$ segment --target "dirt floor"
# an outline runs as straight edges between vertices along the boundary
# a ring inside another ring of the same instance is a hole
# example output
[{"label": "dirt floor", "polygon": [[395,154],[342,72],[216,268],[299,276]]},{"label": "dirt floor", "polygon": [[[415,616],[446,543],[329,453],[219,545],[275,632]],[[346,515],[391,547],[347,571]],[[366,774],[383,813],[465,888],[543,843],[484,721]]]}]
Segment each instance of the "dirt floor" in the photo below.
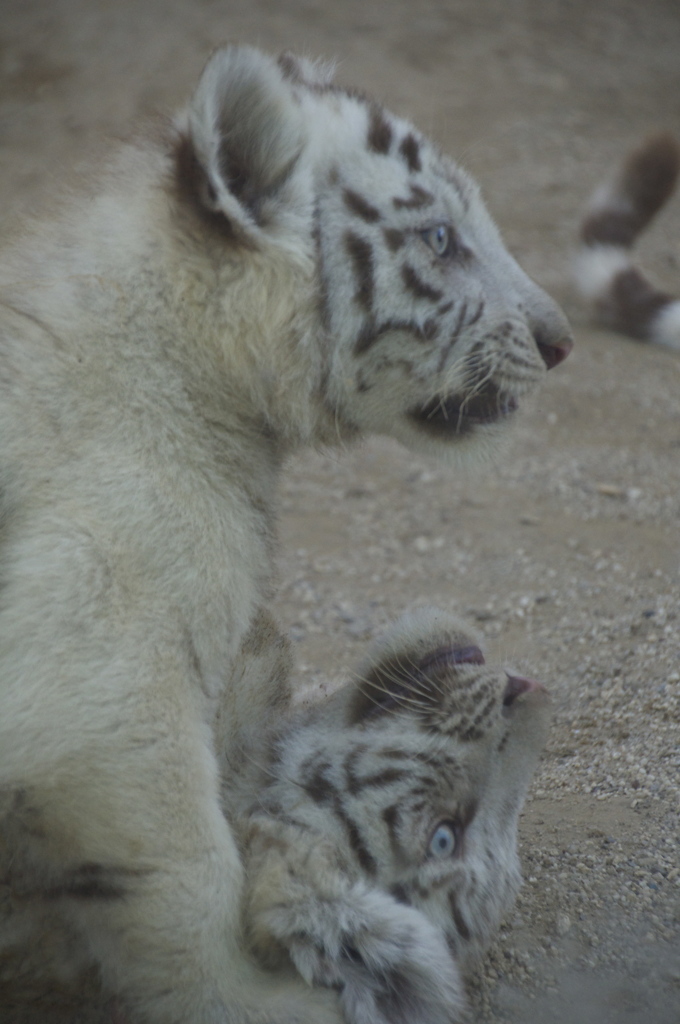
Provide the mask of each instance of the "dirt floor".
[{"label": "dirt floor", "polygon": [[[186,97],[209,51],[220,41],[237,40],[338,58],[340,79],[372,92],[433,135],[477,177],[511,248],[529,272],[564,304],[574,323],[577,348],[519,419],[503,462],[463,477],[379,439],[346,453],[307,453],[290,465],[282,490],[279,617],[295,638],[302,682],[311,687],[339,679],[360,656],[367,639],[407,606],[433,602],[471,617],[486,635],[491,653],[510,666],[544,680],[554,694],[555,726],[521,826],[526,883],[514,913],[469,989],[479,1024],[678,1024],[680,1017],[680,615],[678,520],[680,512],[680,354],[642,346],[589,328],[568,290],[568,266],[581,206],[600,176],[653,126],[680,130],[680,5],[674,0],[252,0],[248,3],[174,0],[0,0],[0,228],[19,213],[43,208],[53,184],[88,170],[104,138],[126,133],[139,114],[171,108]],[[680,200],[675,200],[641,246],[642,259],[656,280],[680,292]]]}]

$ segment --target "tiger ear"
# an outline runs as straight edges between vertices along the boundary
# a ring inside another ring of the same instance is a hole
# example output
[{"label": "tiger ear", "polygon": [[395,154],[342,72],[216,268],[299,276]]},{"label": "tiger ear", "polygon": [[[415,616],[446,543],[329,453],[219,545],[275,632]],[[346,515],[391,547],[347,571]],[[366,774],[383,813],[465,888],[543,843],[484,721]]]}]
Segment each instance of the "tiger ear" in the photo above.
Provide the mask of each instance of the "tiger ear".
[{"label": "tiger ear", "polygon": [[285,188],[305,146],[306,134],[302,115],[282,70],[275,60],[253,48],[230,46],[216,52],[206,66],[188,110],[188,132],[183,143],[189,142],[192,165],[191,186],[195,193],[192,198],[200,203],[205,212],[222,217],[232,231],[255,242],[280,219],[291,199]]},{"label": "tiger ear", "polygon": [[358,672],[349,704],[349,720],[351,724],[370,721],[395,711],[419,713],[441,706],[449,689],[454,684],[456,668],[462,665],[484,665],[484,656],[468,629],[453,617],[436,609],[426,608],[405,615],[376,643]]}]

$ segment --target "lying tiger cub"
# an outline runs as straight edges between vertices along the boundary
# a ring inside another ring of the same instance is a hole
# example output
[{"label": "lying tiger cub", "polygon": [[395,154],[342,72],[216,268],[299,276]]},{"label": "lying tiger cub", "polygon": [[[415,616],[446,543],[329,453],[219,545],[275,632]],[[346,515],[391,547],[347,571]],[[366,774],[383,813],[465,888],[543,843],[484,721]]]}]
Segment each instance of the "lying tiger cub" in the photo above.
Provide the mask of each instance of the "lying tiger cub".
[{"label": "lying tiger cub", "polygon": [[252,708],[270,707],[267,731],[244,705],[245,727],[236,736],[233,717],[221,716],[225,812],[238,828],[245,862],[244,929],[253,949],[270,969],[293,964],[308,984],[337,987],[348,1024],[430,1024],[457,1021],[465,1003],[458,969],[467,967],[485,949],[518,890],[517,822],[547,725],[547,693],[539,684],[487,667],[477,642],[450,616],[431,609],[405,616],[373,649],[354,680],[324,702],[281,719],[281,680],[286,673],[268,645],[263,659],[250,661]]},{"label": "lying tiger cub", "polygon": [[[323,702],[300,710],[293,705],[289,684],[290,650],[266,612],[257,614],[234,670],[242,701],[223,701],[216,717],[216,740],[222,776],[222,806],[238,837],[245,869],[242,915],[244,942],[268,969],[271,990],[287,994],[296,969],[307,984],[338,989],[343,1019],[350,1024],[452,1024],[462,1018],[465,1002],[460,974],[486,949],[520,884],[517,844],[517,821],[547,727],[548,694],[539,684],[488,668],[476,640],[449,615],[429,608],[403,617],[373,648],[351,682]],[[107,999],[87,958],[78,958],[72,934],[45,908],[42,934],[33,933],[33,964],[18,950],[0,960],[0,998],[5,1022],[27,1024],[136,1024],[123,1000]],[[22,923],[21,900],[15,902],[15,930]]]},{"label": "lying tiger cub", "polygon": [[666,293],[653,284],[632,261],[631,250],[638,238],[673,193],[680,169],[680,144],[669,134],[652,135],[630,154],[611,180],[601,184],[592,197],[581,226],[581,242],[574,267],[574,278],[577,290],[587,302],[596,322],[642,341],[649,341],[680,349],[680,299]]}]

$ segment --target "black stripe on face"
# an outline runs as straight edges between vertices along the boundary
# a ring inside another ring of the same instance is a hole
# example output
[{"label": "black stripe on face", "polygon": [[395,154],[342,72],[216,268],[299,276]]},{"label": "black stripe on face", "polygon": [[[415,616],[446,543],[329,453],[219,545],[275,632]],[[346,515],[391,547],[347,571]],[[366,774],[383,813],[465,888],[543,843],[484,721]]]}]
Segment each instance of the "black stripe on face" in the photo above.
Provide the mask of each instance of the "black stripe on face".
[{"label": "black stripe on face", "polygon": [[395,209],[417,209],[434,203],[434,197],[431,193],[419,186],[410,184],[410,196],[406,199],[398,197],[393,198],[392,202]]},{"label": "black stripe on face", "polygon": [[400,815],[399,804],[394,804],[385,808],[382,813],[382,817],[386,824],[391,837],[394,837],[396,833],[396,829]]},{"label": "black stripe on face", "polygon": [[328,284],[325,269],[325,265],[321,240],[320,215],[318,204],[314,207],[314,215],[312,233],[318,270],[319,290],[319,311],[322,324],[325,329],[329,329],[330,323]]},{"label": "black stripe on face", "polygon": [[415,896],[424,901],[428,899],[431,895],[431,890],[429,887],[425,887],[417,881],[411,883],[411,888]]},{"label": "black stripe on face", "polygon": [[396,883],[389,887],[389,893],[397,902],[407,906],[411,906],[411,901],[405,886],[400,883]]},{"label": "black stripe on face", "polygon": [[372,855],[365,845],[358,826],[347,813],[338,796],[332,803],[332,810],[336,817],[342,824],[346,831],[349,844],[359,864],[367,874],[374,876],[377,872],[377,863]]},{"label": "black stripe on face", "polygon": [[470,327],[479,321],[483,313],[485,308],[485,304],[484,300],[480,300],[477,308],[472,316],[468,321],[465,327]]},{"label": "black stripe on face", "polygon": [[382,817],[387,829],[391,847],[393,851],[396,855],[401,856],[402,852],[398,837],[398,827],[400,823],[400,812],[398,804],[393,804],[384,809],[382,813]]},{"label": "black stripe on face", "polygon": [[377,789],[386,787],[393,783],[406,779],[409,774],[401,769],[392,767],[384,770],[375,774],[359,778],[354,776],[352,780],[352,787],[351,791],[352,795],[357,795],[365,789],[370,788]]},{"label": "black stripe on face", "polygon": [[417,172],[421,171],[422,167],[419,144],[413,134],[409,133],[402,141],[399,147],[399,152],[405,160],[408,167],[411,172]]},{"label": "black stripe on face", "polygon": [[428,340],[434,340],[438,333],[438,322],[432,318],[427,318],[422,326],[422,332],[424,337]]},{"label": "black stripe on face", "polygon": [[351,231],[346,231],[344,238],[345,248],[353,264],[355,280],[357,285],[354,297],[356,302],[370,313],[372,309],[374,286],[374,259],[372,246],[365,239]]},{"label": "black stripe on face", "polygon": [[405,239],[405,232],[398,229],[390,228],[384,228],[384,235],[386,243],[391,252],[396,252],[404,245]]},{"label": "black stripe on face", "polygon": [[376,104],[372,104],[370,108],[367,142],[370,149],[377,153],[386,154],[390,151],[393,135],[393,130],[382,109]]},{"label": "black stripe on face", "polygon": [[457,340],[464,323],[467,313],[468,307],[467,300],[464,300],[458,313],[452,332],[452,340],[455,344],[456,339]]},{"label": "black stripe on face", "polygon": [[[326,804],[330,802],[338,795],[334,786],[327,777],[326,773],[331,767],[329,762],[318,762],[314,765],[305,763],[301,766],[302,786],[314,802],[318,804]],[[310,775],[306,774],[306,770],[310,770]]]},{"label": "black stripe on face", "polygon": [[380,219],[380,212],[359,194],[348,188],[343,189],[343,200],[346,206],[352,213],[368,223],[374,223]]},{"label": "black stripe on face", "polygon": [[[410,793],[411,797],[427,797],[431,790],[436,784],[436,779],[431,776],[419,776],[418,780],[420,784],[411,788]],[[438,767],[432,760],[430,766]]]},{"label": "black stripe on face", "polygon": [[421,279],[415,270],[409,264],[405,264],[402,268],[401,275],[403,283],[408,290],[419,299],[426,299],[437,302],[443,298],[443,293],[438,289],[434,288]]},{"label": "black stripe on face", "polygon": [[471,938],[471,932],[458,906],[456,893],[452,891],[449,894],[448,900],[451,913],[454,924],[459,934],[464,941],[469,941]]},{"label": "black stripe on face", "polygon": [[367,748],[362,744],[351,749],[345,757],[343,767],[346,783],[347,791],[353,796],[357,794],[360,788],[359,781],[355,771],[355,765],[366,752]]},{"label": "black stripe on face", "polygon": [[367,351],[388,332],[401,331],[412,334],[418,342],[427,342],[432,340],[436,335],[438,328],[436,321],[428,318],[422,326],[414,321],[390,320],[377,324],[372,320],[364,326],[357,337],[354,346],[354,356],[360,356]]}]

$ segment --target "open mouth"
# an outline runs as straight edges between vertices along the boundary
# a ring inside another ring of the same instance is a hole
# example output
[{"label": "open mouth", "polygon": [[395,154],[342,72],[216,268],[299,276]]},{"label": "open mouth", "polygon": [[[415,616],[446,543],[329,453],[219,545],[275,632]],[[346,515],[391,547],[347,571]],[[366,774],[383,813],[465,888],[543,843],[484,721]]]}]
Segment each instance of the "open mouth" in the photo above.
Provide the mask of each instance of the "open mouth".
[{"label": "open mouth", "polygon": [[517,401],[512,397],[503,395],[495,386],[489,384],[484,391],[469,396],[459,395],[433,399],[421,407],[410,411],[408,416],[422,428],[435,435],[463,435],[470,432],[477,426],[494,423],[514,413],[517,408]]}]

